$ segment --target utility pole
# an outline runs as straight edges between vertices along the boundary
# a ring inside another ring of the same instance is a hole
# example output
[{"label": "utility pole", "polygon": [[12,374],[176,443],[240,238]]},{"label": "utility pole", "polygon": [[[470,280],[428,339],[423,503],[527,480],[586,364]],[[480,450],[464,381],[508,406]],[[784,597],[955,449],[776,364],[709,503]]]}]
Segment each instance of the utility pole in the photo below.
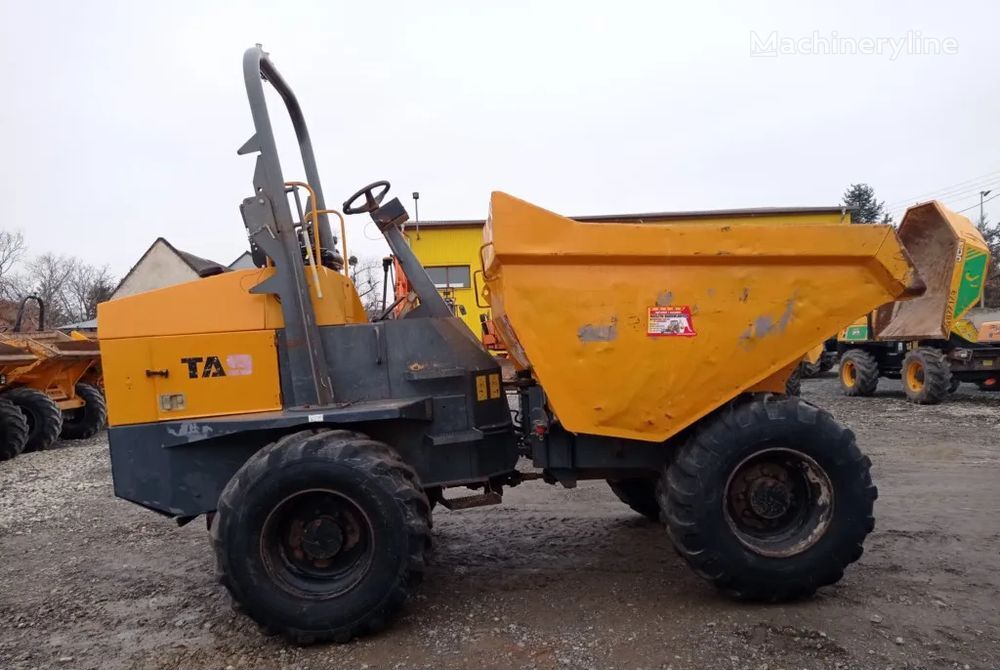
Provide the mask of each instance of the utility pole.
[{"label": "utility pole", "polygon": [[[985,228],[984,210],[983,205],[985,196],[991,193],[991,189],[989,190],[980,191],[980,220],[977,228]],[[981,308],[985,308],[985,287],[984,285],[979,306]],[[987,231],[983,230],[981,232],[985,235]]]},{"label": "utility pole", "polygon": [[418,204],[420,195],[419,192],[413,192],[412,196],[414,203],[415,217],[416,237],[419,241],[420,238],[419,225],[419,209]]}]

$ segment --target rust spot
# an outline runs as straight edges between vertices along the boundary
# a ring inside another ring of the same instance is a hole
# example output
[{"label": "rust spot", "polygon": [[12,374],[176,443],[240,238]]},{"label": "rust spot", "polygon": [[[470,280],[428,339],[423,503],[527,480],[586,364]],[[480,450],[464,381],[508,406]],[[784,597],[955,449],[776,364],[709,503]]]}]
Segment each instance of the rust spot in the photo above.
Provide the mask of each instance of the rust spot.
[{"label": "rust spot", "polygon": [[731,226],[726,225],[728,226],[724,226],[721,228],[721,232],[730,232],[732,228],[731,227]]},{"label": "rust spot", "polygon": [[750,293],[749,288],[744,287],[740,296],[739,301],[744,303],[748,300],[749,296]]},{"label": "rust spot", "polygon": [[415,362],[408,366],[408,369],[413,372],[421,371],[426,367],[423,363]]}]

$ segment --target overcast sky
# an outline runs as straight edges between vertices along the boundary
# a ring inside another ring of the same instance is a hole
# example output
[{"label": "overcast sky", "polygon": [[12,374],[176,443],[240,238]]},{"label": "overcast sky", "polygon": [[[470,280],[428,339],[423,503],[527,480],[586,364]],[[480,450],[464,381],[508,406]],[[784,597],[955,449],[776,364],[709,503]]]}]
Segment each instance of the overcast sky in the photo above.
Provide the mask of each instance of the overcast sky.
[{"label": "overcast sky", "polygon": [[[901,2],[548,2],[61,2],[0,0],[0,62],[6,82],[0,101],[0,227],[23,229],[33,253],[74,254],[122,275],[158,235],[193,253],[228,263],[247,246],[237,204],[251,192],[252,159],[235,153],[253,131],[240,72],[243,49],[260,41],[299,97],[310,125],[328,204],[338,206],[348,194],[370,181],[387,178],[408,207],[412,190],[421,191],[421,219],[484,217],[491,190],[503,190],[567,215],[761,206],[836,204],[848,183],[866,181],[898,212],[904,203],[943,193],[946,204],[977,216],[980,189],[1000,190],[1000,4],[983,3]],[[348,241],[365,255],[382,255],[374,227],[352,216]],[[814,55],[809,51],[849,49],[849,41],[870,55]],[[285,177],[302,178],[300,163],[286,152]],[[777,46],[778,56],[753,56],[754,34],[761,52]],[[999,199],[986,205],[993,221],[1000,219]]]}]

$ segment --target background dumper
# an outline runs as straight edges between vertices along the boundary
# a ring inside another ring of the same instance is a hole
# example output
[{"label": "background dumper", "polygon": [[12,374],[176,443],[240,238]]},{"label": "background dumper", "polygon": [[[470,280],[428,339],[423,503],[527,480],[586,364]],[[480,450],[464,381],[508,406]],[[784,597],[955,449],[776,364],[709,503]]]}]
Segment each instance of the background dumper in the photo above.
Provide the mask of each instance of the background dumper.
[{"label": "background dumper", "polygon": [[933,404],[941,401],[963,381],[976,383],[988,388],[994,385],[1000,366],[1000,347],[995,342],[981,341],[976,328],[964,317],[980,302],[990,262],[990,251],[981,234],[967,218],[953,212],[936,200],[909,207],[901,223],[897,234],[927,287],[923,295],[912,300],[892,302],[878,308],[841,332],[838,345],[841,353],[840,380],[844,393],[853,396],[874,395],[880,376],[902,380],[907,399],[917,404]]}]

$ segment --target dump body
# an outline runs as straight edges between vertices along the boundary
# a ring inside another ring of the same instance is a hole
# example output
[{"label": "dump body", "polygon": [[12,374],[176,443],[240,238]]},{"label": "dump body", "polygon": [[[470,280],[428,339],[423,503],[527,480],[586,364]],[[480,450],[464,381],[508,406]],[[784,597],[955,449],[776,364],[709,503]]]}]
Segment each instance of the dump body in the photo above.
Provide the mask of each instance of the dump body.
[{"label": "dump body", "polygon": [[963,318],[980,300],[990,259],[989,249],[980,233],[967,218],[949,210],[936,200],[910,207],[905,214],[898,230],[898,236],[926,286],[925,294],[914,299],[887,304],[877,309],[873,319],[874,339],[884,341],[946,340],[954,332],[968,341],[977,342],[977,329]]},{"label": "dump body", "polygon": [[518,365],[531,368],[563,426],[571,432],[654,441],[665,440],[741,393],[785,376],[808,351],[866,311],[922,289],[920,282],[890,226],[631,223],[586,223],[573,221],[502,193],[494,193],[482,249],[487,292],[501,336]]},{"label": "dump body", "polygon": [[28,349],[15,343],[5,342],[0,342],[0,389],[4,388],[9,385],[10,381],[16,374],[20,370],[26,370],[38,361],[38,357]]}]

